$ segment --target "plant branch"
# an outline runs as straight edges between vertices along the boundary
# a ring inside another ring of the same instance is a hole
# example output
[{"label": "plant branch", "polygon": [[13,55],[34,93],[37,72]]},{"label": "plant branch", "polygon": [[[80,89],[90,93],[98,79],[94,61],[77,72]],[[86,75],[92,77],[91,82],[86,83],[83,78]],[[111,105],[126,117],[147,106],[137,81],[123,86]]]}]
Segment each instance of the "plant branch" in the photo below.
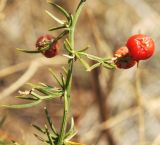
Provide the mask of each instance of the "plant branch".
[{"label": "plant branch", "polygon": [[[64,102],[64,111],[63,118],[62,122],[61,129],[57,145],[63,145],[65,136],[66,128],[67,128],[68,114],[70,107],[70,95],[72,79],[72,73],[74,60],[73,59],[69,59],[68,64],[68,70],[67,77],[65,85]],[[84,1],[80,1],[80,2],[76,11],[75,15],[73,17],[72,23],[69,30],[69,42],[71,46],[71,49],[74,50],[74,37],[76,24],[82,8],[84,4]],[[69,54],[72,55],[74,54]]]}]

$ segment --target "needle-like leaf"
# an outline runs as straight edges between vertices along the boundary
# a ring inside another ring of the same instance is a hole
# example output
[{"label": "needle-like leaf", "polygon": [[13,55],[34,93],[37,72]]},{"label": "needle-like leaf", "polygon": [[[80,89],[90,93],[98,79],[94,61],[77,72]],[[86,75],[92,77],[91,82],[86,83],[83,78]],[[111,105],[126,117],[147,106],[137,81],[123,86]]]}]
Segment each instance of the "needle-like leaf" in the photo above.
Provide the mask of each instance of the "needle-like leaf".
[{"label": "needle-like leaf", "polygon": [[107,69],[115,69],[116,66],[113,64],[107,63],[109,64],[105,63],[102,63],[102,66]]},{"label": "needle-like leaf", "polygon": [[62,25],[62,26],[50,28],[49,31],[52,31],[62,29],[67,27],[64,25]]},{"label": "needle-like leaf", "polygon": [[20,48],[16,48],[16,50],[27,53],[40,53],[49,49],[48,45],[50,44],[47,45],[38,50],[29,50]]},{"label": "needle-like leaf", "polygon": [[46,107],[44,108],[47,120],[50,127],[54,134],[55,135],[57,136],[57,132],[53,124],[53,122],[50,117],[48,111]]},{"label": "needle-like leaf", "polygon": [[65,140],[69,140],[73,138],[77,133],[76,128],[75,130],[74,121],[72,117],[71,120],[71,125],[69,130],[66,134],[65,136]]},{"label": "needle-like leaf", "polygon": [[67,16],[66,17],[69,21],[70,15],[69,14],[65,9],[58,5],[49,1],[47,2],[56,8],[61,12],[63,12],[61,13],[65,15],[63,16]]},{"label": "needle-like leaf", "polygon": [[78,53],[77,52],[76,56],[80,61],[83,66],[84,64],[84,66],[86,69],[87,71],[90,67],[89,64],[83,59],[80,57]]},{"label": "needle-like leaf", "polygon": [[101,64],[102,63],[97,63],[93,65],[87,69],[87,71],[91,71],[96,68],[100,66]]},{"label": "needle-like leaf", "polygon": [[2,107],[10,108],[15,109],[28,108],[30,108],[37,105],[43,101],[39,100],[37,101],[35,101],[31,103],[26,104],[12,105],[2,105]]},{"label": "needle-like leaf", "polygon": [[31,96],[21,95],[23,96],[16,96],[16,98],[27,100],[33,100],[34,101],[39,99]]},{"label": "needle-like leaf", "polygon": [[39,140],[43,142],[47,143],[47,141],[38,135],[36,134],[33,135]]},{"label": "needle-like leaf", "polygon": [[63,88],[63,84],[61,83],[59,79],[56,75],[52,69],[49,69],[49,70],[54,78],[61,87]]},{"label": "needle-like leaf", "polygon": [[42,129],[38,126],[34,124],[32,126],[42,133],[45,134],[47,132],[43,129]]},{"label": "needle-like leaf", "polygon": [[68,45],[66,41],[64,43],[64,48],[68,53],[72,53],[72,51],[70,47]]},{"label": "needle-like leaf", "polygon": [[63,21],[59,19],[47,10],[44,11],[53,19],[59,23],[63,25],[64,25],[64,22]]},{"label": "needle-like leaf", "polygon": [[46,132],[49,142],[50,145],[54,145],[54,143],[48,129],[47,125],[45,125],[45,128]]},{"label": "needle-like leaf", "polygon": [[16,50],[27,53],[40,53],[42,51],[38,50],[33,50],[33,51],[20,48],[16,48]]},{"label": "needle-like leaf", "polygon": [[88,50],[90,46],[89,46],[85,47],[85,48],[78,51],[79,52],[84,52]]},{"label": "needle-like leaf", "polygon": [[97,61],[102,61],[102,58],[89,54],[84,52],[80,52],[79,54],[83,55],[92,60]]}]

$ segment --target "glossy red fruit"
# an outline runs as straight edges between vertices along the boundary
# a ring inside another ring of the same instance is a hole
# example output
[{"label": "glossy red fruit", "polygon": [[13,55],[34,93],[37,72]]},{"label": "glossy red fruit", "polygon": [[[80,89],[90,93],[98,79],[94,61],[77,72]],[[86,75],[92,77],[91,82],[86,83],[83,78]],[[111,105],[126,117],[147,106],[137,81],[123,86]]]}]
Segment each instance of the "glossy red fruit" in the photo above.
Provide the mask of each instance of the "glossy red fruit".
[{"label": "glossy red fruit", "polygon": [[149,36],[141,34],[136,34],[138,35],[134,35],[129,38],[126,45],[128,47],[130,56],[135,60],[138,61],[140,60],[144,60],[150,58],[153,54],[155,49],[155,45],[154,42]]},{"label": "glossy red fruit", "polygon": [[129,51],[127,47],[122,47],[118,49],[117,49],[114,54],[114,55],[116,58],[116,60],[114,62],[118,69],[119,68],[124,69],[128,69],[132,67],[136,64],[136,61],[131,58],[129,54]]},{"label": "glossy red fruit", "polygon": [[59,46],[58,42],[56,42],[52,44],[53,40],[54,42],[54,37],[52,35],[49,34],[41,36],[37,39],[36,46],[38,50],[45,48],[48,49],[41,52],[45,57],[50,58],[51,58],[57,55],[58,53]]}]

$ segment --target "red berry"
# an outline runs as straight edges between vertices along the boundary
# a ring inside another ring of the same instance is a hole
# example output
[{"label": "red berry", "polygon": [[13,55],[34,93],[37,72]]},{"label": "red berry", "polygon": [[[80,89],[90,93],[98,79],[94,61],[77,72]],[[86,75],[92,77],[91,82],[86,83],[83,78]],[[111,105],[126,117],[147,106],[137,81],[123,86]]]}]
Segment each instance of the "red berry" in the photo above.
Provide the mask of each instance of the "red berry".
[{"label": "red berry", "polygon": [[114,54],[115,57],[117,58],[114,62],[117,67],[120,68],[124,69],[128,69],[132,67],[136,64],[136,61],[131,58],[129,54],[129,51],[127,47],[122,47],[118,49],[117,49]]},{"label": "red berry", "polygon": [[143,60],[147,59],[153,55],[155,49],[155,45],[153,40],[148,36],[141,34],[136,34],[138,35],[134,35],[129,38],[126,45],[128,47],[130,56],[135,60],[137,61],[142,60]]},{"label": "red berry", "polygon": [[44,48],[48,49],[41,52],[45,57],[50,58],[51,58],[57,55],[58,53],[58,49],[59,47],[58,42],[56,42],[52,44],[53,40],[54,42],[54,37],[52,35],[48,34],[46,35],[40,36],[37,41],[36,44],[37,49],[39,50]]}]

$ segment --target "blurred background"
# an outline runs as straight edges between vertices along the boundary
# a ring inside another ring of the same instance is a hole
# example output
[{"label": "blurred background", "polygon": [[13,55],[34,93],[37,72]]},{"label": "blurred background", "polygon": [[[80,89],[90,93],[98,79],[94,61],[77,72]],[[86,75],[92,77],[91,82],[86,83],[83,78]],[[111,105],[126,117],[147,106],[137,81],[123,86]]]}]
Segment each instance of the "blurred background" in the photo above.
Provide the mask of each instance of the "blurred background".
[{"label": "blurred background", "polygon": [[[88,73],[77,61],[74,68],[72,94],[72,113],[76,122],[76,127],[78,130],[78,134],[73,140],[89,145],[160,145],[160,87],[160,64],[159,66],[160,58],[159,40],[160,38],[160,0],[87,0],[85,7],[78,22],[75,40],[77,49],[83,48],[87,45],[90,45],[89,53],[104,57],[112,57],[113,52],[118,48],[125,45],[126,41],[132,34],[143,33],[152,37],[156,44],[156,51],[151,59],[140,62],[138,74],[136,66],[127,70],[108,70],[101,68]],[[16,51],[16,48],[24,48],[30,50],[34,50],[37,37],[47,33],[52,34],[55,36],[61,32],[48,32],[48,29],[58,25],[44,12],[46,8],[55,15],[63,19],[63,17],[51,6],[44,0],[0,0],[0,105],[5,104],[17,104],[24,103],[13,97],[18,95],[18,90],[23,90],[28,88],[24,85],[28,82],[42,82],[51,85],[56,85],[48,71],[48,67],[52,67],[58,73],[62,71],[61,66],[66,64],[67,60],[62,56],[63,52],[62,49],[60,55],[52,59],[44,58],[41,54],[31,55]],[[63,101],[58,99],[49,102],[45,102],[38,106],[30,109],[23,109],[17,110],[0,108],[0,145],[2,140],[15,140],[22,144],[29,145],[40,145],[41,143],[34,137],[33,133],[38,133],[30,124],[37,124],[42,127],[46,121],[43,109],[46,105],[55,123],[59,128],[63,109]],[[54,2],[61,5],[70,12],[74,11],[79,1],[77,0],[55,0]],[[4,115],[6,119],[3,121]]]}]

